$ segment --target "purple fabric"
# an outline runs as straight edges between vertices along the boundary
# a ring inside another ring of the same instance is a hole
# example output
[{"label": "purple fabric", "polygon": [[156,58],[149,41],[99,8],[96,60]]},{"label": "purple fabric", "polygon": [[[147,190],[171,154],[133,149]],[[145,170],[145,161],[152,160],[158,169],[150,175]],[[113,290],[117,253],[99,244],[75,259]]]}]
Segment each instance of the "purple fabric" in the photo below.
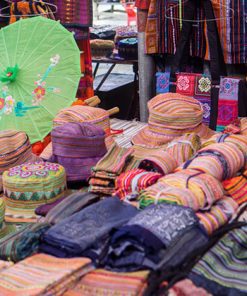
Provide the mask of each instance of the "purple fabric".
[{"label": "purple fabric", "polygon": [[35,214],[40,216],[45,217],[50,210],[52,209],[61,202],[68,196],[66,195],[53,202],[54,203],[45,204],[40,206],[35,209]]},{"label": "purple fabric", "polygon": [[103,157],[107,151],[105,144],[105,134],[102,128],[89,123],[83,123],[76,122],[72,123],[67,123],[61,126],[56,127],[51,133],[51,137],[53,149],[53,154],[49,161],[58,163],[65,167],[68,181],[82,181],[87,179],[91,173],[91,167],[95,165]]}]

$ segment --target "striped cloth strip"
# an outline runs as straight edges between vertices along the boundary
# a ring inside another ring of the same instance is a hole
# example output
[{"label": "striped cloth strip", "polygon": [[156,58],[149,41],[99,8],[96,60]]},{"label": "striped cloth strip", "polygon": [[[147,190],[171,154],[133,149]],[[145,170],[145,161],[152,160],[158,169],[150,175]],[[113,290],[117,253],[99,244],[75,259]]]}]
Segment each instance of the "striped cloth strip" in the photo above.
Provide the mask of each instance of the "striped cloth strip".
[{"label": "striped cloth strip", "polygon": [[243,228],[233,230],[226,234],[216,245],[211,248],[195,266],[189,276],[196,285],[204,288],[214,295],[236,295],[243,296],[247,294],[247,247],[246,249],[247,241],[247,227],[241,227]]},{"label": "striped cloth strip", "polygon": [[221,181],[235,176],[237,172],[243,168],[245,164],[245,155],[242,150],[240,150],[236,144],[230,143],[215,143],[217,144],[212,144],[206,147],[199,150],[195,156],[183,164],[178,170],[188,168],[193,169],[207,173]]},{"label": "striped cloth strip", "polygon": [[22,296],[45,295],[51,295],[58,296],[63,295],[66,290],[74,283],[87,273],[93,269],[90,259],[86,258],[63,259],[43,254],[37,254],[26,259],[8,268],[0,273],[0,296]]},{"label": "striped cloth strip", "polygon": [[101,269],[96,269],[98,270],[92,271],[82,278],[78,284],[74,287],[65,292],[64,296],[84,296],[103,295],[108,296],[112,295],[117,296],[142,296],[147,284],[148,271],[142,271],[127,273],[117,273]]},{"label": "striped cloth strip", "polygon": [[216,230],[227,223],[234,215],[237,211],[238,207],[238,204],[230,197],[225,196],[221,199],[216,201],[208,211],[201,211],[196,213],[196,214],[199,219],[201,224],[209,235],[210,235]]},{"label": "striped cloth strip", "polygon": [[240,205],[247,202],[247,170],[246,170],[240,175],[227,180],[223,181],[223,186],[227,193]]},{"label": "striped cloth strip", "polygon": [[162,175],[158,173],[150,172],[140,169],[135,169],[130,171],[123,173],[116,179],[115,184],[116,192],[115,190],[114,195],[116,195],[122,199],[127,195],[132,194],[136,194],[137,196],[139,192],[144,189],[152,185],[157,182],[158,179],[162,177]]}]

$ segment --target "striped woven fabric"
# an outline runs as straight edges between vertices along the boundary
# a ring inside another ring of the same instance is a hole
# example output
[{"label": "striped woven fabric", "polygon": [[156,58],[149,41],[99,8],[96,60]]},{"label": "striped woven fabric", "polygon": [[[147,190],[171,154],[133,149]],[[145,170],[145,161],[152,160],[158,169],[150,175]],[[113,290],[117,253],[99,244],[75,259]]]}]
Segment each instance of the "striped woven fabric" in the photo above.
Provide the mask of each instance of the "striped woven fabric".
[{"label": "striped woven fabric", "polygon": [[114,195],[116,195],[122,199],[127,195],[131,194],[132,195],[138,195],[139,192],[144,189],[152,185],[157,182],[158,179],[162,177],[162,175],[158,173],[150,172],[140,169],[136,169],[120,174],[120,176],[116,178],[115,184],[116,192],[115,190]]},{"label": "striped woven fabric", "polygon": [[31,224],[22,227],[18,230],[0,240],[0,259],[5,260],[10,260],[14,262],[17,262],[24,259],[29,256],[36,252],[37,252],[39,245],[41,236],[50,228],[50,224],[46,223],[37,223],[33,225]]},{"label": "striped woven fabric", "polygon": [[0,241],[9,234],[15,231],[16,229],[15,225],[9,224],[4,222],[5,218],[5,207],[6,209],[5,200],[2,198],[0,198]]},{"label": "striped woven fabric", "polygon": [[211,208],[210,210],[197,212],[196,214],[199,219],[201,224],[210,236],[210,234],[211,234],[220,227],[227,223],[234,215],[237,211],[238,207],[238,204],[230,197],[225,196],[221,199],[217,201],[216,202]]},{"label": "striped woven fabric", "polygon": [[152,203],[159,203],[163,202],[170,203],[174,203],[180,205],[191,207],[194,211],[211,209],[210,208],[214,203],[214,202],[222,198],[224,194],[223,188],[220,182],[216,179],[210,175],[193,170],[187,170],[189,169],[172,174],[170,174],[160,179],[157,184],[149,187],[141,193],[139,197],[140,201],[140,207],[142,208]]},{"label": "striped woven fabric", "polygon": [[192,281],[188,279],[184,279],[176,283],[169,291],[169,296],[212,296],[212,294],[209,294],[205,289],[197,287]]},{"label": "striped woven fabric", "polygon": [[93,269],[90,259],[86,258],[62,259],[43,254],[37,254],[22,261],[8,268],[0,273],[0,296],[23,296],[46,295],[51,295],[58,296],[63,294],[74,282]]},{"label": "striped woven fabric", "polygon": [[1,272],[5,269],[13,265],[13,263],[9,261],[6,261],[0,260],[0,272]]},{"label": "striped woven fabric", "polygon": [[184,169],[187,168],[194,169],[209,174],[214,177],[221,181],[231,178],[236,175],[236,173],[244,167],[245,163],[245,156],[246,152],[242,152],[236,144],[230,143],[215,143],[217,144],[212,144],[204,148],[200,149],[196,155],[184,164],[178,170],[182,168]]},{"label": "striped woven fabric", "polygon": [[243,296],[247,294],[247,247],[246,249],[247,241],[247,229],[245,226],[244,228],[232,230],[221,239],[215,246],[211,248],[195,266],[189,276],[196,285],[204,288],[214,295],[234,295]]},{"label": "striped woven fabric", "polygon": [[240,125],[241,130],[242,131],[240,131],[242,135],[243,135],[247,136],[247,118],[243,118],[240,120],[241,126]]},{"label": "striped woven fabric", "polygon": [[175,93],[167,93],[163,94],[160,94],[156,96],[148,102],[149,115],[148,126],[141,130],[137,135],[133,137],[132,142],[135,145],[139,145],[151,147],[155,147],[164,145],[178,137],[182,136],[184,134],[193,132],[204,138],[209,138],[215,133],[209,129],[209,128],[202,124],[203,111],[200,103],[196,100],[190,97]]},{"label": "striped woven fabric", "polygon": [[128,273],[116,273],[101,269],[96,269],[98,270],[92,271],[82,278],[82,280],[73,288],[68,290],[63,296],[91,296],[96,295],[113,296],[142,296],[145,289],[147,277],[149,273],[148,271],[143,271]]},{"label": "striped woven fabric", "polygon": [[246,202],[247,202],[247,170],[246,170],[240,175],[227,180],[223,181],[223,186],[227,193],[240,205]]}]

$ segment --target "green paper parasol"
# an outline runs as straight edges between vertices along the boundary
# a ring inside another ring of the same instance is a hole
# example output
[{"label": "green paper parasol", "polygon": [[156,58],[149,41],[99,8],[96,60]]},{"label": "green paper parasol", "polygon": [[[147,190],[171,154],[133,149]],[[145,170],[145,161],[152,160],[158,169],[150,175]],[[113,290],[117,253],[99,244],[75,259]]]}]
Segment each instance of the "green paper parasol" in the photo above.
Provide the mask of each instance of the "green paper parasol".
[{"label": "green paper parasol", "polygon": [[58,22],[42,17],[35,17],[29,19],[21,20],[0,30],[0,130],[14,129],[24,131],[28,134],[31,142],[32,143],[42,140],[52,129],[52,121],[59,110],[66,107],[70,106],[75,99],[76,93],[81,75],[80,62],[80,52],[77,46],[72,33],[67,30]]}]

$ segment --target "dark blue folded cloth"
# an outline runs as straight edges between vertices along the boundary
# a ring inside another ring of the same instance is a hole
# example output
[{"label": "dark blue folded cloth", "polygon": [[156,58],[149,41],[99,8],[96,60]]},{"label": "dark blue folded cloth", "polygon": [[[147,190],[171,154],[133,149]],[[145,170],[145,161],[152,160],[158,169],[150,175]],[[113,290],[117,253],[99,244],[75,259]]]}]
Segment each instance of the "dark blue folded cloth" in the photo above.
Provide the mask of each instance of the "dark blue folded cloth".
[{"label": "dark blue folded cloth", "polygon": [[128,223],[117,230],[113,234],[110,241],[110,245],[107,256],[101,261],[102,265],[109,269],[117,271],[124,271],[128,272],[140,269],[157,269],[161,266],[165,265],[167,269],[178,266],[184,261],[186,257],[209,241],[207,236],[200,226],[198,219],[192,209],[180,206],[167,204],[151,205],[131,219]]},{"label": "dark blue folded cloth", "polygon": [[[40,251],[59,257],[70,257],[83,256],[83,252],[88,250],[91,246],[95,247],[98,241],[107,236],[113,228],[117,228],[126,223],[138,213],[137,209],[131,205],[123,203],[117,198],[109,197],[92,205],[63,220],[54,226],[48,231],[47,231],[43,237],[43,243],[41,244]],[[95,249],[94,256],[96,257],[99,255]]]}]

